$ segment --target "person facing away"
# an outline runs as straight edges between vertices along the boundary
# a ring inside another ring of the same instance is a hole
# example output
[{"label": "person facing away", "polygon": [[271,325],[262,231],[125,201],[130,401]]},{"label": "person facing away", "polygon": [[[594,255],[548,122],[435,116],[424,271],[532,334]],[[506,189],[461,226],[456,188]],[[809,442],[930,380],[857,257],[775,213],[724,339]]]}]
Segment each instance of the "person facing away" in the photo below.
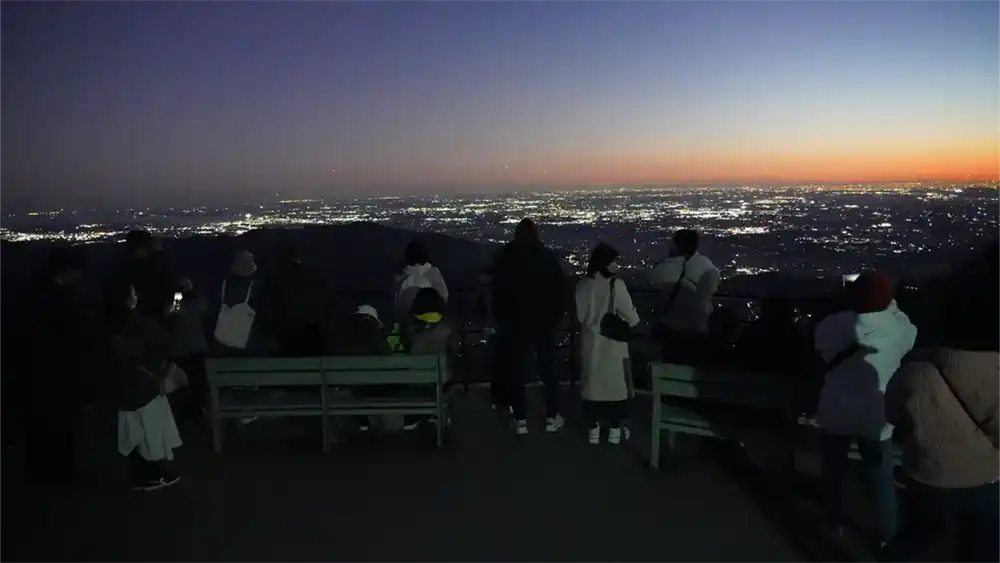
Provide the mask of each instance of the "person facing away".
[{"label": "person facing away", "polygon": [[326,313],[330,310],[329,293],[321,276],[312,268],[302,262],[293,248],[286,247],[279,251],[274,278],[267,285],[270,304],[269,309],[274,312],[273,319],[280,354],[286,356],[318,356],[323,347],[326,339]]},{"label": "person facing away", "polygon": [[997,531],[1000,526],[1000,380],[1000,313],[998,264],[1000,253],[994,244],[987,252],[989,259],[969,279],[953,279],[943,290],[930,320],[943,330],[935,332],[932,341],[910,354],[888,384],[885,399],[886,419],[896,425],[896,432],[902,443],[902,468],[908,479],[906,494],[916,501],[905,505],[920,507],[904,527],[902,543],[914,544],[935,536],[939,516],[951,517],[956,533],[957,561],[999,561]]},{"label": "person facing away", "polygon": [[[720,273],[709,258],[699,252],[699,236],[697,231],[689,229],[677,230],[673,238],[673,246],[670,257],[656,265],[649,274],[651,284],[663,293],[661,321],[670,331],[708,333],[708,321],[713,309],[712,299],[720,283]],[[676,288],[676,296],[670,302]]]},{"label": "person facing away", "polygon": [[173,366],[168,360],[169,344],[167,336],[157,322],[147,316],[135,313],[138,297],[126,278],[113,279],[106,289],[106,319],[110,341],[109,362],[117,382],[115,397],[118,411],[118,452],[129,461],[134,490],[146,491],[159,489],[176,483],[180,478],[166,466],[166,461],[173,459],[173,450],[182,443],[164,388],[165,380]]},{"label": "person facing away", "polygon": [[[334,323],[327,340],[325,354],[332,356],[390,356],[392,351],[376,308],[369,305],[360,305],[354,313]],[[391,396],[392,390],[383,386],[361,386],[350,392],[366,397],[380,397]],[[369,416],[359,415],[354,417],[360,431],[367,431],[369,427]],[[379,417],[372,415],[373,420]]]},{"label": "person facing away", "polygon": [[493,407],[513,414],[515,432],[525,435],[528,431],[525,403],[525,377],[530,368],[531,352],[535,354],[539,374],[544,386],[546,418],[546,432],[556,432],[565,424],[559,412],[559,382],[554,368],[556,330],[568,307],[567,279],[557,256],[541,242],[536,225],[526,217],[516,227],[513,239],[502,248],[494,264],[491,292],[494,317],[498,334],[498,351],[503,363],[498,366],[499,391],[495,400],[501,401]]},{"label": "person facing away", "polygon": [[401,275],[397,296],[398,309],[404,317],[410,311],[416,293],[421,289],[428,287],[434,288],[446,304],[448,302],[449,292],[443,276],[437,267],[432,265],[430,256],[425,246],[418,241],[414,240],[409,243],[404,252],[405,266]]},{"label": "person facing away", "polygon": [[352,356],[391,355],[391,349],[376,309],[369,305],[360,305],[355,312],[336,324],[331,332],[327,342],[327,354],[335,356]]},{"label": "person facing away", "polygon": [[208,351],[208,340],[205,334],[204,319],[208,306],[206,297],[197,292],[189,282],[182,285],[181,299],[167,316],[167,324],[171,333],[170,356],[175,362],[188,376],[189,386],[178,394],[177,400],[181,403],[176,410],[183,416],[201,417],[208,405],[208,389],[205,357]]},{"label": "person facing away", "polygon": [[[80,288],[84,265],[79,248],[55,248],[48,257],[33,295],[28,297],[20,328],[24,333],[26,345],[4,353],[25,354],[26,373],[8,373],[7,377],[27,377],[26,395],[20,395],[18,408],[25,408],[27,417],[26,460],[29,477],[56,484],[73,485],[86,477],[76,465],[76,430],[84,404],[97,397],[90,396],[100,387],[98,364],[99,360],[100,340],[95,338],[97,320]],[[16,384],[8,386],[8,394],[13,397],[20,386]]]},{"label": "person facing away", "polygon": [[224,280],[219,288],[218,299],[210,310],[212,327],[213,354],[234,355],[261,353],[266,347],[264,341],[266,315],[260,315],[266,312],[265,289],[259,275],[253,254],[246,250],[236,252],[229,276]]},{"label": "person facing away", "polygon": [[169,309],[175,292],[182,291],[180,278],[175,272],[164,254],[159,240],[154,237],[146,230],[132,230],[127,234],[124,246],[124,257],[113,277],[123,277],[135,288],[138,298],[137,312],[161,320]]},{"label": "person facing away", "polygon": [[[446,362],[442,384],[446,386],[451,381],[455,349],[454,332],[446,316],[446,305],[443,298],[432,288],[423,288],[415,295],[409,316],[403,323],[402,341],[405,352],[411,355],[431,355],[444,356]],[[432,416],[405,416],[403,426],[404,430],[411,430],[424,421],[437,424],[436,418]]]},{"label": "person facing away", "polygon": [[581,327],[580,337],[581,361],[581,394],[584,400],[584,415],[589,431],[590,444],[599,444],[602,423],[608,428],[608,443],[617,444],[621,441],[622,426],[631,389],[628,377],[629,346],[627,342],[621,342],[602,336],[600,328],[602,318],[611,310],[631,327],[636,326],[640,320],[625,283],[616,278],[618,251],[602,242],[592,251],[587,270],[587,276],[578,283],[575,294],[576,310]]},{"label": "person facing away", "polygon": [[446,316],[446,305],[444,299],[432,288],[424,288],[419,290],[415,296],[409,316],[403,324],[402,340],[404,351],[412,355],[443,355],[447,357],[453,350],[453,337],[454,332]]},{"label": "person facing away", "polygon": [[893,472],[892,426],[885,419],[884,394],[889,381],[915,343],[917,329],[894,303],[892,281],[882,273],[863,272],[846,290],[850,309],[829,316],[820,323],[815,332],[815,347],[827,369],[817,406],[816,420],[822,431],[822,470],[829,522],[838,532],[843,524],[842,504],[843,488],[848,468],[848,455],[851,444],[856,441],[865,467],[873,481],[879,533],[883,546],[892,540],[897,530],[897,513]]}]

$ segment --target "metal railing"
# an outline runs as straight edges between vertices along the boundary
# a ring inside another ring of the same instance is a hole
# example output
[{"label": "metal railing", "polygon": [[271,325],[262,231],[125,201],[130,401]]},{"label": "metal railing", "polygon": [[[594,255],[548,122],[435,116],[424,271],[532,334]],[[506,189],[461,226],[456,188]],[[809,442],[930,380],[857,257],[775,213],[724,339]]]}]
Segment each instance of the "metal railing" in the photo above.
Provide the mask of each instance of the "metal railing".
[{"label": "metal railing", "polygon": [[[484,292],[484,288],[449,288],[449,311],[458,332],[459,364],[457,383],[467,389],[472,385],[488,381],[493,367],[493,352],[490,340],[492,329],[488,319],[476,313],[476,299]],[[574,320],[568,317],[557,328],[556,341],[558,364],[561,368],[559,375],[562,380],[572,386],[579,380],[579,328]],[[643,320],[632,332],[638,342],[648,334],[649,325],[663,292],[646,290],[632,290],[631,294]],[[712,301],[720,308],[740,308],[759,310],[760,297],[718,293]],[[386,301],[385,291],[361,290],[337,291],[341,299],[347,298],[358,303]],[[800,305],[823,307],[830,301],[825,298],[794,300]],[[754,322],[756,316],[755,312],[750,319],[742,319],[744,323]]]}]

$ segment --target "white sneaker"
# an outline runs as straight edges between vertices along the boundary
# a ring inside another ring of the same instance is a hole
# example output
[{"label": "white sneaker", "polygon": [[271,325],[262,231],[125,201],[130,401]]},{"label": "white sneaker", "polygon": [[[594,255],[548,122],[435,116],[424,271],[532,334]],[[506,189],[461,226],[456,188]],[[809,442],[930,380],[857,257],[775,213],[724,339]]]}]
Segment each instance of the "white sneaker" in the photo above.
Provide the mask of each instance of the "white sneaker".
[{"label": "white sneaker", "polygon": [[528,434],[528,429],[527,420],[523,419],[515,421],[514,425],[516,434],[519,435],[524,435]]},{"label": "white sneaker", "polygon": [[608,432],[608,442],[611,444],[618,444],[621,442],[622,432],[621,428],[611,428]]},{"label": "white sneaker", "polygon": [[551,417],[546,419],[546,423],[545,432],[556,432],[564,426],[565,422],[564,418],[560,415],[556,415],[555,417]]},{"label": "white sneaker", "polygon": [[589,429],[588,434],[588,443],[596,445],[600,443],[600,427],[599,426]]},{"label": "white sneaker", "polygon": [[622,429],[623,435],[623,439],[627,442],[630,438],[631,434],[629,428],[623,426]]}]

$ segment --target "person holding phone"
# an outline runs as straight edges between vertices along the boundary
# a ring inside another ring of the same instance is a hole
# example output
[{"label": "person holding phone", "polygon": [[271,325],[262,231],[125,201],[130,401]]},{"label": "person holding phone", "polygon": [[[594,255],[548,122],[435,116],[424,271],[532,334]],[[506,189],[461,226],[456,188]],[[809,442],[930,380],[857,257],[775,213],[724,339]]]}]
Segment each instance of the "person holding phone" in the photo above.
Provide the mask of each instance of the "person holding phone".
[{"label": "person holding phone", "polygon": [[168,318],[172,333],[170,355],[178,366],[187,374],[190,385],[176,396],[174,402],[180,415],[187,418],[199,418],[204,415],[208,402],[207,372],[205,366],[205,358],[208,351],[208,341],[205,334],[205,316],[208,306],[206,299],[195,291],[192,284],[186,280],[182,280],[181,291],[175,292]]}]

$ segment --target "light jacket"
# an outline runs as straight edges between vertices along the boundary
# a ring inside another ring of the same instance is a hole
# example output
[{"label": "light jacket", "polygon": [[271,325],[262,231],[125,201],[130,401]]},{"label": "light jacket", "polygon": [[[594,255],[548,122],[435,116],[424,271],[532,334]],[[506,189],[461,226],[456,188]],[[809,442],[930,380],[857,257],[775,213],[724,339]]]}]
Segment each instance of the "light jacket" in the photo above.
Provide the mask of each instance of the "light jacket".
[{"label": "light jacket", "polygon": [[420,289],[429,287],[435,289],[443,300],[447,303],[449,295],[447,285],[439,269],[429,263],[407,266],[400,277],[400,282],[396,302],[402,319],[408,316],[410,308],[417,293]]},{"label": "light jacket", "polygon": [[[671,257],[655,266],[649,273],[649,282],[661,292],[660,307],[665,306],[677,283],[681,283],[681,288],[667,314],[661,318],[667,328],[680,331],[708,332],[708,320],[713,310],[712,299],[719,285],[720,273],[708,257],[696,252],[689,258],[682,256]],[[663,314],[658,310],[657,315]]]},{"label": "light jacket", "polygon": [[977,351],[952,348],[935,348],[914,351],[890,381],[886,391],[886,414],[889,421],[897,425],[897,434],[901,436],[904,469],[911,478],[930,486],[946,488],[971,488],[995,481],[1000,477],[1000,395],[1000,355],[995,351]]},{"label": "light jacket", "polygon": [[[608,311],[611,294],[610,280],[599,273],[592,277],[586,277],[578,283],[575,294],[576,309],[581,328],[581,394],[586,401],[620,401],[628,399],[628,389],[625,370],[629,355],[628,343],[608,339],[600,334],[600,320]],[[624,282],[616,278],[614,296],[614,310],[619,317],[634,328],[640,320]]]},{"label": "light jacket", "polygon": [[824,430],[837,434],[845,434],[865,439],[884,440],[891,438],[892,426],[885,420],[884,395],[888,382],[899,368],[903,357],[913,348],[918,330],[893,301],[886,310],[861,315],[851,311],[842,311],[829,316],[820,323],[815,332],[815,348],[827,364],[843,350],[855,343],[863,348],[826,373],[817,408],[817,422]]}]

